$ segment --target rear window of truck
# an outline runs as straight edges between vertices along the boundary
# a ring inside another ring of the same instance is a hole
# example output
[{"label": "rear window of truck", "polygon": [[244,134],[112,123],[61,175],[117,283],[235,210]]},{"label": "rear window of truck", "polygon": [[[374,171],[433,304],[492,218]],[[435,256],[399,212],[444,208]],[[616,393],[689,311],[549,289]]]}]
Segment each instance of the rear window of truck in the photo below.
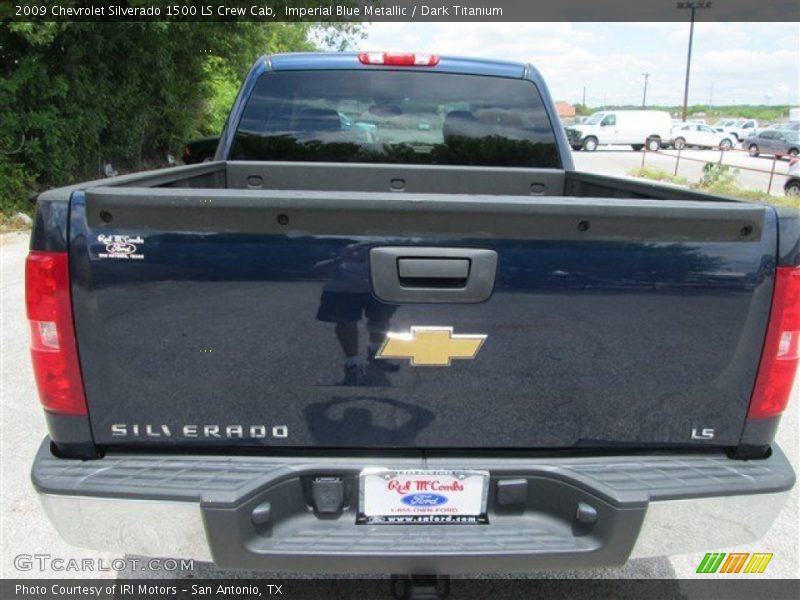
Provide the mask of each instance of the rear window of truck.
[{"label": "rear window of truck", "polygon": [[308,161],[561,168],[561,162],[551,124],[536,86],[530,80],[431,72],[364,69],[349,71],[291,71],[266,73],[260,77],[246,105],[233,141],[230,159],[264,161]]}]

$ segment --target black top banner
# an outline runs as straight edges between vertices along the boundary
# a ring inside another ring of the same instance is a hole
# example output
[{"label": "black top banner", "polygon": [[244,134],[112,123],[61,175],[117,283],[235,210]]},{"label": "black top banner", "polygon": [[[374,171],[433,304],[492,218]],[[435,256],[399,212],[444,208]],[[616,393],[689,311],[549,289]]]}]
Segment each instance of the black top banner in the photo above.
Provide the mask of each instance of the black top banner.
[{"label": "black top banner", "polygon": [[691,20],[725,22],[783,22],[800,21],[800,2],[795,0],[483,0],[89,0],[1,0],[0,5],[0,20],[7,22],[110,21],[240,21],[263,22],[289,21],[335,22],[352,21],[375,22],[560,22],[677,22]]}]

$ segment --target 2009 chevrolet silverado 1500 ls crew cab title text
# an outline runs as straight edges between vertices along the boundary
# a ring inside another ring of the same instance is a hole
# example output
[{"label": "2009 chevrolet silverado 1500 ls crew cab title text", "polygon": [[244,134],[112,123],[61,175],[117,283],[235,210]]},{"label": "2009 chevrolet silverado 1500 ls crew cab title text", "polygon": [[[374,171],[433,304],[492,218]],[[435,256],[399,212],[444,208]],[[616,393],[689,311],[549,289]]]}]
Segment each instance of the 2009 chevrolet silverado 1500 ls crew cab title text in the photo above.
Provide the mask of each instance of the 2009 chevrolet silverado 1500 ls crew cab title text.
[{"label": "2009 chevrolet silverado 1500 ls crew cab title text", "polygon": [[800,344],[798,212],[665,186],[576,172],[552,100],[538,72],[530,65],[437,56],[345,53],[267,55],[256,62],[233,107],[213,162],[122,176],[46,192],[40,196],[27,266],[27,301],[34,369],[50,432],[36,457],[31,474],[47,513],[63,537],[74,545],[145,554],[213,559],[220,567],[280,571],[434,573],[511,571],[621,564],[630,557],[693,551],[752,540],[768,529],[794,482],[794,472],[773,439],[791,390]]}]

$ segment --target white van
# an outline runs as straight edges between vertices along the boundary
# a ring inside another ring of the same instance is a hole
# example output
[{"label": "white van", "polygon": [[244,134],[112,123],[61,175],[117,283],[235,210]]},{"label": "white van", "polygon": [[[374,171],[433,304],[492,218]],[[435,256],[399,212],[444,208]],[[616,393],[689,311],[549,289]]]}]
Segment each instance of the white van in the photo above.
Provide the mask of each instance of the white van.
[{"label": "white van", "polygon": [[593,151],[600,145],[629,145],[638,152],[646,145],[649,151],[658,151],[663,144],[667,144],[671,138],[672,121],[669,113],[662,111],[632,110],[613,110],[594,113],[582,124],[566,128],[567,137],[573,150]]}]

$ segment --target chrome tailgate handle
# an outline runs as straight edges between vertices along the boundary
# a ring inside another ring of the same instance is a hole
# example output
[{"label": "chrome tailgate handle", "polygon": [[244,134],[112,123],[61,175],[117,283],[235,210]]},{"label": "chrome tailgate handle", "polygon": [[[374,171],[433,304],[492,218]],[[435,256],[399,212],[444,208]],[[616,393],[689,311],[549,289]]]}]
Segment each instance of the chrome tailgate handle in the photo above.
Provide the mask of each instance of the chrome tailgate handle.
[{"label": "chrome tailgate handle", "polygon": [[370,270],[373,292],[378,299],[392,303],[476,303],[485,301],[493,292],[497,259],[497,254],[494,250],[463,248],[414,247],[378,247],[370,250]]},{"label": "chrome tailgate handle", "polygon": [[469,274],[471,261],[467,258],[399,258],[397,262],[398,277],[403,287],[462,287],[466,284]]}]

